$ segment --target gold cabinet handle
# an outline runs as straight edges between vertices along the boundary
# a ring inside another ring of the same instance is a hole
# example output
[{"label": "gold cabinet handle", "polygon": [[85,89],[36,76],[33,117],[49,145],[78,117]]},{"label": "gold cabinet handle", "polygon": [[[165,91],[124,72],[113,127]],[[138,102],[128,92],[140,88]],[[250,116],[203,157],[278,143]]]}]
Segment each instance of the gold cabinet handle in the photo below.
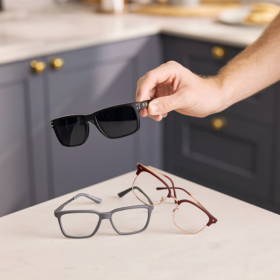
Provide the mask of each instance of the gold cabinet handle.
[{"label": "gold cabinet handle", "polygon": [[226,126],[227,122],[225,118],[221,116],[219,117],[214,117],[211,121],[211,125],[213,129],[213,130],[217,131],[221,130]]},{"label": "gold cabinet handle", "polygon": [[39,74],[43,72],[44,72],[44,71],[46,68],[46,64],[42,61],[33,60],[30,65],[33,72]]},{"label": "gold cabinet handle", "polygon": [[58,70],[62,68],[64,64],[64,60],[60,58],[55,58],[51,60],[50,64],[53,69]]},{"label": "gold cabinet handle", "polygon": [[219,46],[214,46],[212,49],[212,56],[213,54],[214,58],[219,59],[221,59],[225,57],[226,53],[226,48]]}]

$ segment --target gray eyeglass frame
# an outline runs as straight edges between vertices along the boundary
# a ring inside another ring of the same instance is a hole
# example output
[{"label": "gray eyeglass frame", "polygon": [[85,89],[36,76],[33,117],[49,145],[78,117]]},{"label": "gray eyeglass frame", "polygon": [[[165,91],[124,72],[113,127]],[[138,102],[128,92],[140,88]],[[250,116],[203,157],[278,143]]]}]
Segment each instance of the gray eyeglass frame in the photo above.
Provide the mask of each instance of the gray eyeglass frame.
[{"label": "gray eyeglass frame", "polygon": [[[84,238],[88,238],[94,236],[97,232],[100,226],[103,219],[109,219],[111,224],[113,228],[118,234],[123,235],[127,235],[136,234],[141,232],[147,229],[148,226],[150,221],[152,211],[154,208],[154,206],[144,205],[140,205],[123,207],[115,209],[109,212],[100,212],[93,210],[71,210],[61,211],[64,207],[72,201],[82,196],[86,197],[99,204],[102,202],[102,199],[93,196],[85,193],[80,193],[64,203],[54,211],[54,215],[58,220],[60,228],[64,236],[70,238],[79,239]],[[77,213],[89,213],[96,214],[99,216],[99,220],[92,234],[91,234],[87,236],[73,236],[69,235],[64,231],[61,220],[61,217],[66,214],[74,214]],[[147,221],[143,229],[134,232],[124,233],[119,231],[115,226],[112,219],[113,214],[117,212],[127,210],[134,209],[138,209],[140,208],[144,208],[148,210],[148,214]]]}]

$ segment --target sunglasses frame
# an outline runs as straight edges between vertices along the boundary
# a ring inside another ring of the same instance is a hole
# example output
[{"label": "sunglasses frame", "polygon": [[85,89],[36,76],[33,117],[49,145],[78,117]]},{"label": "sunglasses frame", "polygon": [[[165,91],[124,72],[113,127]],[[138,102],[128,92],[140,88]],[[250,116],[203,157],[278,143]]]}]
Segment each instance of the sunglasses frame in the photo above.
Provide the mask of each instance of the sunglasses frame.
[{"label": "sunglasses frame", "polygon": [[[136,102],[121,104],[105,108],[104,108],[93,113],[88,115],[68,115],[64,116],[51,120],[51,125],[55,132],[56,136],[62,146],[71,147],[79,146],[83,145],[87,140],[89,136],[89,132],[90,130],[88,121],[95,125],[98,130],[106,137],[110,139],[116,139],[128,136],[133,134],[139,130],[140,128],[140,121],[139,112],[144,109],[147,109],[149,104],[152,100],[145,100],[147,101]],[[137,127],[134,132],[117,137],[111,137],[104,132],[101,128],[96,118],[97,114],[101,112],[110,109],[117,108],[119,107],[129,107],[133,108],[136,116],[137,126]],[[85,137],[84,141],[80,144],[76,145],[66,145],[60,140],[59,135],[56,128],[55,121],[60,120],[66,118],[70,118],[68,117],[80,117],[85,122],[86,128]]]}]

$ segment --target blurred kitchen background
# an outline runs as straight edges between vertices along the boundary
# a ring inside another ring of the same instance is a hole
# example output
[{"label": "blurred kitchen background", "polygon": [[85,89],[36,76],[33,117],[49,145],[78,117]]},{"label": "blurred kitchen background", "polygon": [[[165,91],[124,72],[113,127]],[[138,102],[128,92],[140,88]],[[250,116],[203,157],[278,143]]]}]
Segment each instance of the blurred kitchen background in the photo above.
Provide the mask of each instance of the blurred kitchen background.
[{"label": "blurred kitchen background", "polygon": [[[115,140],[107,139],[91,124],[88,141],[82,146],[71,148],[61,146],[50,125],[50,120],[64,115],[77,114],[88,114],[108,106],[135,101],[136,81],[147,72],[170,60],[175,60],[199,75],[215,75],[226,63],[259,37],[265,28],[279,12],[280,0],[268,2],[225,0],[86,0],[77,1],[56,0],[0,0],[0,216],[4,215],[47,200],[135,170],[138,162],[159,168],[211,188],[280,214],[280,88],[278,83],[218,114],[201,119],[183,116],[175,112],[170,113],[164,121],[158,123],[146,118],[141,118],[141,128],[135,135]],[[126,189],[133,183],[127,182]]]}]

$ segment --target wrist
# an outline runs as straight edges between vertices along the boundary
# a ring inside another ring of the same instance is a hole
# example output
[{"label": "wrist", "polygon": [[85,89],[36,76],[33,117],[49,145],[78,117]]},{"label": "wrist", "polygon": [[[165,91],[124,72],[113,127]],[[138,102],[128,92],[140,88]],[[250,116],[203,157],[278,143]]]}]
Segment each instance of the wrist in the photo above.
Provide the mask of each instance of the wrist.
[{"label": "wrist", "polygon": [[220,112],[226,109],[235,103],[234,100],[234,84],[229,84],[228,82],[223,75],[218,74],[217,76],[213,77],[213,81],[216,85],[216,89],[218,101],[218,108],[217,112]]},{"label": "wrist", "polygon": [[219,113],[220,112],[224,110],[230,106],[230,100],[229,98],[230,94],[223,82],[223,80],[217,75],[218,76],[214,76],[206,78],[207,84],[208,89],[206,89],[206,92],[210,93],[211,99],[210,101],[209,99],[209,114]]}]

